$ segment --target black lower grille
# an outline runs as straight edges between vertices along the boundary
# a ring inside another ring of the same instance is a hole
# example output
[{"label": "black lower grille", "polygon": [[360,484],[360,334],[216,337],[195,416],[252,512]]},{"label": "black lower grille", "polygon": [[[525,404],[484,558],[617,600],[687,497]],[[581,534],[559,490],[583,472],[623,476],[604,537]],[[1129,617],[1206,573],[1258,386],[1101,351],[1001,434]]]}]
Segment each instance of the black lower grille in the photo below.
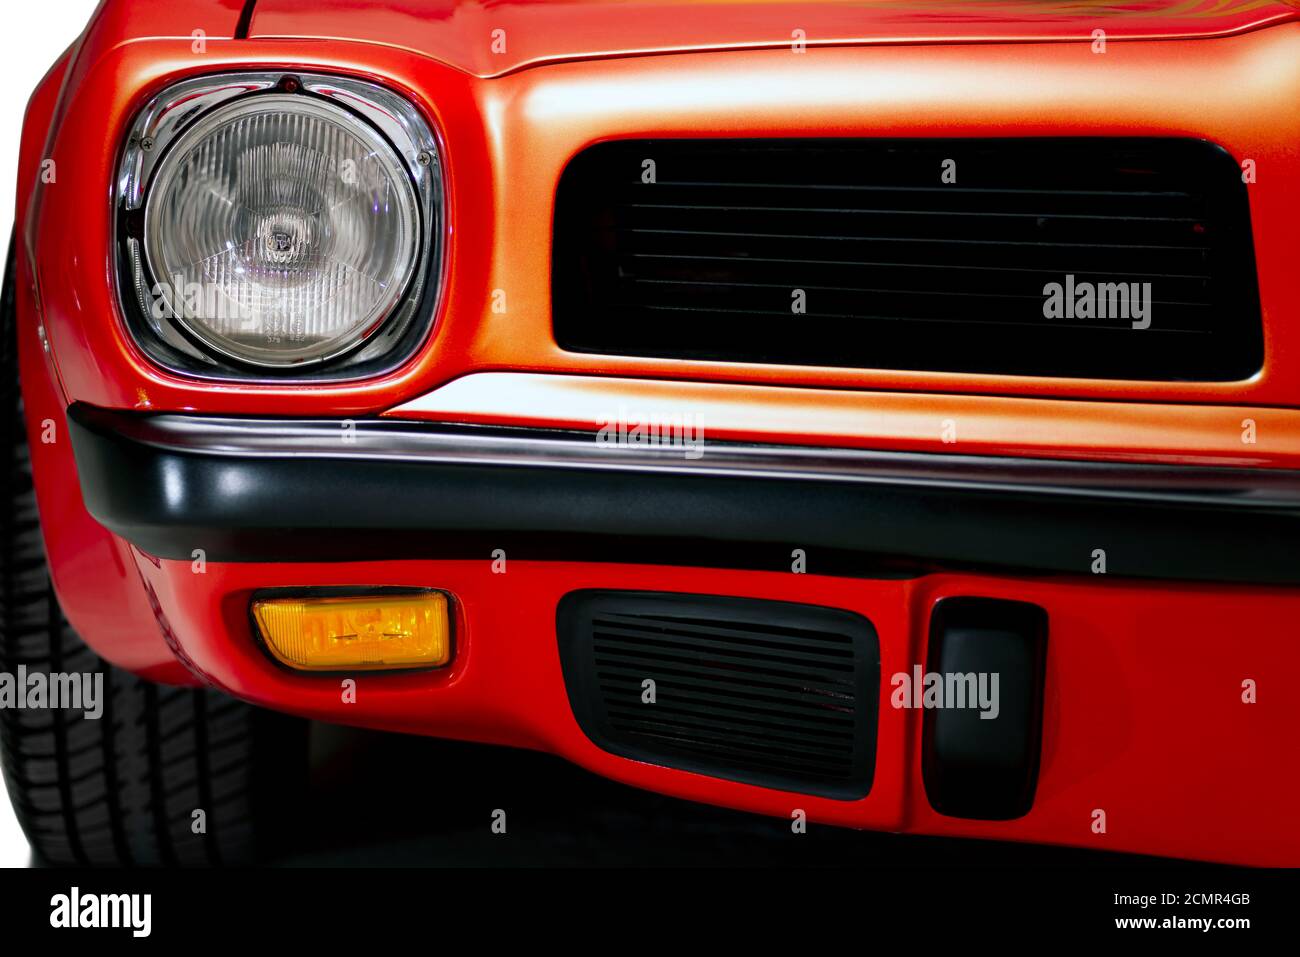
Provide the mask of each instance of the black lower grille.
[{"label": "black lower grille", "polygon": [[879,680],[879,641],[869,620],[844,610],[772,601],[663,593],[585,591],[566,595],[559,608],[558,627],[562,663],[573,712],[585,733],[601,748],[626,757],[738,781],[843,799],[857,799],[868,793],[873,778]]},{"label": "black lower grille", "polygon": [[553,328],[559,344],[570,351],[824,366],[1157,380],[1229,381],[1248,377],[1261,367],[1263,343],[1247,193],[1237,161],[1214,144],[1196,140],[1083,138],[974,140],[675,140],[607,142],[580,153],[566,169],[557,192],[553,269]]}]

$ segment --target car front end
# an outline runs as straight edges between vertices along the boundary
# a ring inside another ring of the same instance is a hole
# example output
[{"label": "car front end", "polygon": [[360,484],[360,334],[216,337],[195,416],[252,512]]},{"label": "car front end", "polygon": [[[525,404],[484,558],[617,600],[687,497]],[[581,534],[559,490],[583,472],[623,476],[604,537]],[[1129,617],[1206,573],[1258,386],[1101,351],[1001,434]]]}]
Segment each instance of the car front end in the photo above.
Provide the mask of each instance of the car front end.
[{"label": "car front end", "polygon": [[[1300,306],[1295,269],[1300,167],[1300,10],[1290,3],[1186,4],[879,3],[866,16],[844,4],[384,4],[109,0],[32,96],[22,146],[11,294],[31,470],[52,587],[69,625],[108,666],[168,689],[206,689],[298,718],[547,751],[619,782],[698,802],[852,828],[1054,844],[1260,866],[1300,864],[1293,741],[1300,714],[1289,680],[1300,668]],[[949,676],[974,676],[966,708],[944,701]],[[342,635],[331,613],[378,629]]]}]

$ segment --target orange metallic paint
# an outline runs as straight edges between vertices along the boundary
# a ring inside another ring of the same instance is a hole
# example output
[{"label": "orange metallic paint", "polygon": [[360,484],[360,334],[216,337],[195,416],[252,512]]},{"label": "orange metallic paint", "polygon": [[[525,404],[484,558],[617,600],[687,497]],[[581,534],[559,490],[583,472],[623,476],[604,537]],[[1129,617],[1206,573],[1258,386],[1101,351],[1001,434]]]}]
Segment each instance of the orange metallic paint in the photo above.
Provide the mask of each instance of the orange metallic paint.
[{"label": "orange metallic paint", "polygon": [[[853,391],[530,373],[486,372],[468,375],[385,413],[385,417],[489,425],[518,425],[594,431],[616,421],[636,422],[641,415],[667,420],[676,415],[702,429],[705,439],[979,454],[1300,469],[1300,410],[1237,406],[1180,406],[1131,402],[1088,403],[1064,400]],[[947,422],[953,430],[950,442],[943,439]]]},{"label": "orange metallic paint", "polygon": [[[115,46],[88,70],[51,147],[64,176],[45,192],[37,246],[46,322],[69,397],[107,407],[241,413],[348,415],[379,413],[469,372],[501,369],[898,391],[1287,406],[1300,406],[1300,299],[1294,281],[1294,223],[1300,219],[1300,196],[1288,186],[1300,169],[1300,23],[1220,39],[1131,43],[1098,57],[1084,43],[833,49],[802,57],[783,51],[753,51],[563,63],[482,81],[410,53],[352,43],[210,40],[201,57],[185,41],[151,40]],[[568,158],[598,138],[699,135],[994,135],[1097,134],[1205,136],[1258,165],[1252,208],[1265,326],[1265,365],[1255,377],[1239,383],[1121,382],[755,365],[582,355],[559,350],[550,332],[550,229],[555,183]],[[157,369],[126,337],[110,276],[110,182],[119,144],[101,130],[121,128],[146,97],[176,77],[252,65],[348,70],[410,93],[436,124],[446,145],[450,279],[434,336],[405,367],[370,381],[328,385],[201,383]],[[505,291],[507,312],[492,311],[492,291]],[[1097,404],[1091,413],[1104,419],[1109,407]]]},{"label": "orange metallic paint", "polygon": [[1276,0],[937,0],[821,0],[816,4],[773,0],[390,0],[382,5],[359,4],[352,0],[316,0],[308,16],[296,0],[257,0],[249,36],[263,38],[315,37],[366,41],[425,54],[481,77],[497,76],[540,64],[571,60],[721,49],[790,48],[797,29],[807,47],[939,42],[1091,41],[1093,29],[1104,29],[1109,40],[1205,37],[1236,33],[1297,18],[1296,5]]}]

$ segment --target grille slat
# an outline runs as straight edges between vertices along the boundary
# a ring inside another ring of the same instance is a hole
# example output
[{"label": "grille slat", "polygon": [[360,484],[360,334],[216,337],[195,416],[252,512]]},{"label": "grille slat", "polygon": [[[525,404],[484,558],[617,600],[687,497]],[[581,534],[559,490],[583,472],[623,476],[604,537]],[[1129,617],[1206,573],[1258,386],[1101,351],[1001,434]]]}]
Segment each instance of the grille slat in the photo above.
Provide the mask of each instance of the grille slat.
[{"label": "grille slat", "polygon": [[[1225,381],[1251,376],[1262,364],[1263,343],[1247,196],[1235,160],[1215,145],[1192,139],[1088,139],[987,140],[706,140],[616,141],[591,147],[569,164],[557,194],[553,276],[553,327],[560,346],[574,351],[785,364],[1132,379]],[[1151,284],[1147,315],[1047,316],[1044,311],[1046,284],[1068,282],[1077,284]],[[945,159],[955,160],[958,183],[939,183]],[[646,159],[655,162],[655,182],[640,181]],[[804,313],[792,310],[794,290],[802,290]]]},{"label": "grille slat", "polygon": [[[764,600],[652,593],[591,591],[571,594],[562,601],[558,617],[561,658],[571,702],[580,725],[597,744],[614,753],[692,771],[789,790],[849,799],[867,794],[873,773],[879,670],[878,640],[868,620],[847,611]],[[655,701],[643,700],[646,679],[654,681]]]},{"label": "grille slat", "polygon": [[750,641],[771,641],[775,639],[790,638],[796,639],[800,645],[825,645],[841,647],[851,643],[842,635],[796,628],[792,626],[769,626],[753,621],[745,621],[742,628],[735,626],[724,620],[718,621],[696,617],[644,613],[636,615],[607,615],[602,620],[628,623],[640,621],[656,625],[689,624],[692,629],[717,635],[728,634]]},{"label": "grille slat", "polygon": [[[743,236],[743,243],[721,244],[708,237],[673,236],[645,233],[634,247],[615,246],[616,256],[598,268],[624,268],[638,254],[658,255],[671,254],[701,259],[705,262],[791,258],[821,260],[831,265],[873,263],[889,266],[931,262],[937,266],[992,266],[1007,269],[1051,270],[1061,275],[1093,272],[1111,276],[1134,272],[1133,250],[1126,245],[1106,246],[1039,242],[1013,245],[1003,243],[936,239],[916,239],[905,242],[878,241],[869,249],[866,240],[825,240],[780,236]],[[1209,263],[1210,250],[1178,247],[1157,250],[1148,246],[1136,249],[1142,256],[1142,275],[1156,276],[1169,272],[1189,272],[1212,279]],[[855,241],[865,248],[856,251],[849,245]],[[607,280],[611,278],[602,274],[594,278]]]},{"label": "grille slat", "polygon": [[[761,695],[744,695],[720,692],[716,683],[695,681],[682,675],[674,675],[672,695],[679,694],[699,707],[705,708],[715,703],[719,711],[741,715],[763,715],[778,719],[786,725],[802,725],[812,728],[824,727],[828,730],[852,725],[853,714],[850,708],[831,709],[821,705],[811,708],[792,707],[777,698]],[[645,669],[629,669],[625,674],[605,668],[597,672],[602,687],[617,695],[630,686],[635,686],[639,698]]]},{"label": "grille slat", "polygon": [[663,647],[706,649],[711,652],[749,660],[782,663],[814,663],[821,669],[852,671],[851,653],[837,655],[810,649],[805,652],[791,646],[757,642],[749,643],[732,639],[718,639],[703,633],[680,628],[639,628],[628,626],[618,626],[596,621],[596,633],[626,642],[644,642]]},{"label": "grille slat", "polygon": [[[692,262],[709,261],[726,262],[730,268],[740,265],[753,264],[766,274],[772,264],[780,264],[805,270],[812,266],[850,266],[861,270],[876,269],[921,269],[966,270],[987,272],[1057,274],[1062,270],[1038,267],[1030,268],[1015,266],[898,262],[807,259],[734,256],[694,256],[660,253],[634,253],[629,256],[634,259],[685,260]],[[1110,277],[1131,278],[1167,278],[1205,281],[1210,277],[1205,273],[1141,273],[1116,271],[1109,274]],[[1091,279],[1100,278],[1086,274],[1078,278]]]},{"label": "grille slat", "polygon": [[689,237],[800,240],[843,242],[905,243],[910,242],[938,245],[974,244],[982,246],[1051,247],[1126,251],[1167,250],[1190,250],[1199,253],[1208,247],[1182,244],[1071,242],[1044,240],[1025,240],[974,238],[938,238],[927,236],[861,235],[841,233],[793,233],[713,230],[707,229],[625,227],[626,232]]},{"label": "grille slat", "polygon": [[[684,704],[678,704],[678,697],[670,691],[659,695],[656,704],[656,714],[678,715],[685,718],[714,719],[760,729],[779,737],[792,728],[802,729],[812,739],[852,741],[851,721],[843,721],[839,727],[782,715],[779,721],[750,716],[741,708],[733,706],[712,708],[693,697],[683,696]],[[639,704],[640,688],[636,689],[635,697],[631,693],[631,687],[603,681],[600,688],[612,703],[625,696]],[[610,714],[619,710],[619,705],[610,703]],[[771,717],[770,712],[760,711],[760,715]]]},{"label": "grille slat", "polygon": [[[830,314],[819,317],[825,320],[852,320],[884,323],[945,324],[952,326],[971,325],[968,319],[920,316]],[[663,311],[701,313],[720,315],[737,314],[756,316],[774,316],[783,314],[769,310],[711,308],[690,306],[658,305],[650,308]],[[1008,327],[1021,327],[1034,325],[1026,321],[981,322],[981,326]],[[1086,328],[1106,332],[1122,333],[1127,330],[1122,326],[1093,324]],[[1177,329],[1165,329],[1157,331],[1166,335],[1176,333],[1201,334],[1209,331],[1181,327]]]},{"label": "grille slat", "polygon": [[675,680],[682,688],[700,688],[703,680],[714,682],[704,687],[724,687],[727,679],[734,679],[735,688],[744,688],[746,692],[732,691],[737,697],[770,706],[773,711],[785,711],[800,714],[813,714],[819,711],[841,711],[846,713],[851,710],[851,699],[838,700],[824,689],[817,689],[810,693],[798,682],[783,686],[756,679],[753,675],[726,669],[709,670],[688,662],[628,657],[625,661],[596,653],[595,663],[601,674],[642,679],[655,676],[647,674],[647,669],[653,669],[656,674]]},{"label": "grille slat", "polygon": [[[693,755],[708,762],[720,772],[743,770],[747,772],[767,772],[776,777],[815,777],[832,782],[848,776],[849,772],[840,770],[831,770],[811,762],[781,761],[771,756],[740,752],[703,743],[684,735],[647,732],[636,735],[652,746],[658,746],[677,751],[684,755]],[[717,773],[719,777],[728,776],[724,773]]]},{"label": "grille slat", "polygon": [[679,734],[698,743],[721,743],[737,752],[751,752],[827,766],[838,770],[844,761],[851,757],[852,747],[828,747],[823,743],[804,738],[784,736],[768,732],[756,733],[751,729],[738,729],[721,721],[693,721],[657,712],[650,718],[613,708],[609,712],[615,726],[634,734]]},{"label": "grille slat", "polygon": [[689,640],[673,642],[657,641],[643,637],[626,637],[619,639],[598,630],[594,647],[607,656],[617,655],[631,657],[649,656],[657,660],[690,664],[715,661],[719,668],[730,671],[742,670],[757,676],[763,676],[770,681],[788,676],[801,683],[816,682],[831,688],[851,680],[852,667],[827,667],[818,663],[807,666],[795,663],[796,659],[747,656],[730,650],[692,644]]},{"label": "grille slat", "polygon": [[1180,222],[1191,224],[1199,222],[1199,217],[1142,216],[1117,214],[1071,213],[1047,210],[990,212],[979,210],[921,210],[901,208],[794,207],[699,204],[636,203],[626,203],[622,208],[631,209],[710,212],[714,211],[751,212],[770,214],[797,213],[803,215],[831,214],[888,216],[941,216],[995,218],[1039,218],[1050,217],[1062,219],[1096,220],[1106,222],[1120,221],[1157,223]]}]

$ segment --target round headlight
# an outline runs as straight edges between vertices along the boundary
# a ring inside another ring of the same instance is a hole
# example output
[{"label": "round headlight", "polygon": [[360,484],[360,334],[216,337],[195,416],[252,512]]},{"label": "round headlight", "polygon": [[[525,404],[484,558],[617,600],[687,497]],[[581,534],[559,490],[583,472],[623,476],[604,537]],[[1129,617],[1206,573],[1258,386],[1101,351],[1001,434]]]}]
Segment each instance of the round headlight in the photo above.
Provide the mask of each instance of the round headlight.
[{"label": "round headlight", "polygon": [[333,103],[298,95],[274,93],[240,99],[212,110],[174,139],[160,159],[144,203],[144,253],[161,304],[195,339],[222,356],[261,366],[284,366],[325,360],[356,348],[383,324],[417,271],[421,224],[416,193],[407,170],[391,145],[370,125]]}]

